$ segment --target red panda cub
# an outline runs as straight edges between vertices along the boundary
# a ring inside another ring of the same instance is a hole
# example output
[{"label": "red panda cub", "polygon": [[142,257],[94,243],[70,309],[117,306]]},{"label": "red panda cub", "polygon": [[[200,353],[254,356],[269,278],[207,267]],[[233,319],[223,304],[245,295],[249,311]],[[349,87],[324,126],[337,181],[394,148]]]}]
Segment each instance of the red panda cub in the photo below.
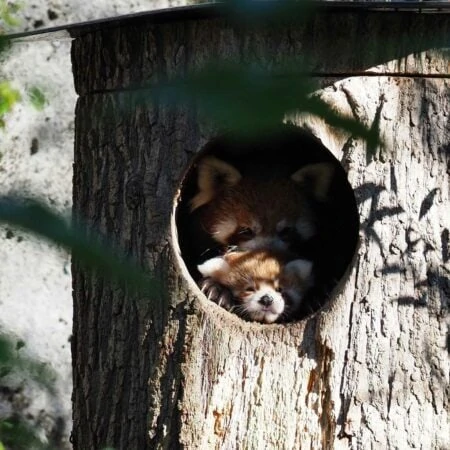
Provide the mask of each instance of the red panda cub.
[{"label": "red panda cub", "polygon": [[293,172],[289,178],[267,178],[248,175],[244,176],[232,165],[213,156],[205,156],[198,164],[197,193],[190,202],[191,212],[198,211],[200,224],[204,231],[225,250],[232,245],[244,250],[261,249],[290,250],[296,253],[296,245],[315,236],[317,231],[313,203],[323,201],[327,196],[333,173],[333,166],[327,162],[307,165]]},{"label": "red panda cub", "polygon": [[296,311],[300,308],[304,294],[312,284],[312,262],[300,258],[286,263],[284,256],[277,252],[262,250],[252,250],[250,251],[231,251],[222,256],[210,259],[197,267],[204,277],[227,288],[232,296],[221,298],[226,300],[221,306],[246,319],[264,323],[271,323],[294,316]]},{"label": "red panda cub", "polygon": [[[206,156],[200,160],[197,166],[197,182],[198,190],[190,202],[191,213],[195,212],[201,228],[217,245],[216,251],[221,255],[232,249],[249,252],[238,257],[233,253],[209,260],[197,268],[205,278],[198,282],[208,298],[227,309],[233,309],[242,316],[261,322],[271,322],[282,319],[286,321],[295,317],[294,310],[298,310],[303,288],[312,284],[311,267],[315,263],[316,252],[315,247],[320,240],[315,207],[326,199],[333,175],[333,166],[329,163],[310,164],[293,171],[290,177],[273,176],[270,166],[261,171],[255,163],[252,173],[241,174],[234,166],[213,156]],[[265,288],[270,289],[271,295],[267,297],[258,290],[245,294],[239,290],[244,281],[249,280],[265,280]],[[267,280],[282,280],[285,297]],[[264,305],[264,298],[273,298],[272,303]],[[286,279],[293,276],[296,283],[288,284]],[[262,258],[265,263],[259,268],[257,263]],[[273,277],[268,276],[266,272],[279,274]],[[240,301],[237,306],[232,306],[236,299]],[[284,262],[278,257],[285,253]],[[232,271],[223,269],[231,266]],[[246,275],[245,270],[251,271]]]}]

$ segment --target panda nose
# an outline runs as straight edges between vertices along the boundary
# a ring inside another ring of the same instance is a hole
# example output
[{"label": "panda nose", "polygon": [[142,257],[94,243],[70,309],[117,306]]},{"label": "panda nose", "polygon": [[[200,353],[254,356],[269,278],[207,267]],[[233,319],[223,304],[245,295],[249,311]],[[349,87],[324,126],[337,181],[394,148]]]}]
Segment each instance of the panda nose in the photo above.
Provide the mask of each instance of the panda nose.
[{"label": "panda nose", "polygon": [[261,297],[258,302],[264,306],[270,306],[273,302],[273,298],[269,295],[265,295]]}]

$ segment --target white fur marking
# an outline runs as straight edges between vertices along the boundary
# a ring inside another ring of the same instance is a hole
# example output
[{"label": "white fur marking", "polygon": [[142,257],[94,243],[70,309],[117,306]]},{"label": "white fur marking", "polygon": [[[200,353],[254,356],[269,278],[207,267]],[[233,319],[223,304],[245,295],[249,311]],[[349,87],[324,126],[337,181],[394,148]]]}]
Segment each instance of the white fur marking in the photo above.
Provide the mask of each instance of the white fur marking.
[{"label": "white fur marking", "polygon": [[213,276],[219,272],[223,273],[229,271],[230,267],[223,257],[216,257],[210,259],[199,265],[197,267],[201,274],[206,277]]},{"label": "white fur marking", "polygon": [[[251,318],[256,321],[268,323],[274,323],[283,312],[285,308],[284,300],[282,296],[279,292],[275,291],[271,284],[261,283],[259,289],[254,293],[246,298],[246,310]],[[264,295],[268,295],[274,300],[269,306],[265,307],[258,302]]]}]

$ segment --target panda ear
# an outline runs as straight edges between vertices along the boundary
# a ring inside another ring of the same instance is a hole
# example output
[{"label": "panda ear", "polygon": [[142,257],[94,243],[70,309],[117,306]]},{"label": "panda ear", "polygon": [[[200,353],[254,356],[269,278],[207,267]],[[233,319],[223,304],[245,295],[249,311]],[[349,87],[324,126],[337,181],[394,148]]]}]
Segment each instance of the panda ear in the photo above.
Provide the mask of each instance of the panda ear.
[{"label": "panda ear", "polygon": [[229,272],[230,267],[226,260],[222,257],[214,257],[197,266],[200,273],[205,277],[217,277],[221,275],[221,274],[225,274]]},{"label": "panda ear", "polygon": [[305,187],[311,192],[314,198],[321,201],[326,201],[333,175],[334,169],[331,163],[318,163],[316,164],[311,164],[303,167],[293,174],[291,175],[291,179],[296,183]]},{"label": "panda ear", "polygon": [[298,280],[306,281],[310,279],[312,274],[312,270],[313,264],[310,260],[298,259],[288,262],[284,269],[284,273],[288,276],[295,276]]},{"label": "panda ear", "polygon": [[216,197],[219,192],[228,187],[236,185],[242,177],[239,171],[229,164],[213,156],[209,156],[204,158],[199,162],[197,170],[198,172],[198,177],[197,182],[199,191],[192,199],[190,203],[191,208],[191,212],[208,203]]}]

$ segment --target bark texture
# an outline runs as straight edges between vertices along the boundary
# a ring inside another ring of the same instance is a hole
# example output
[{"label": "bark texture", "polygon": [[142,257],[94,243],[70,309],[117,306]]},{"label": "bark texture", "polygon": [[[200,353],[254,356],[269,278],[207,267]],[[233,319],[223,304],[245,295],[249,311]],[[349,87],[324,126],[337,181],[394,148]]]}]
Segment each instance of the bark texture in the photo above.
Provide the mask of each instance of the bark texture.
[{"label": "bark texture", "polygon": [[[442,449],[450,447],[448,428],[448,353],[446,343],[450,264],[449,233],[449,78],[422,78],[426,75],[444,75],[448,69],[448,15],[353,13],[318,14],[305,24],[246,29],[223,19],[152,24],[93,32],[75,40],[73,46],[74,78],[79,97],[76,114],[74,212],[152,271],[164,286],[163,295],[141,299],[74,263],[74,327],[73,350],[74,388],[74,449],[100,449],[107,445],[120,449],[347,449]],[[189,69],[201,67],[212,55],[242,62],[253,58],[270,68],[285,57],[307,57],[313,71],[342,78],[318,93],[337,109],[352,114],[366,124],[378,127],[385,144],[374,153],[368,152],[364,143],[311,117],[292,115],[291,120],[314,131],[345,167],[356,197],[361,224],[359,245],[353,263],[325,309],[300,323],[268,326],[245,322],[207,301],[194,285],[177,250],[173,212],[183,175],[193,157],[216,133],[197,120],[195,107],[169,108],[143,101],[141,91],[130,88],[184,73]],[[375,66],[380,77],[349,76]]]}]

